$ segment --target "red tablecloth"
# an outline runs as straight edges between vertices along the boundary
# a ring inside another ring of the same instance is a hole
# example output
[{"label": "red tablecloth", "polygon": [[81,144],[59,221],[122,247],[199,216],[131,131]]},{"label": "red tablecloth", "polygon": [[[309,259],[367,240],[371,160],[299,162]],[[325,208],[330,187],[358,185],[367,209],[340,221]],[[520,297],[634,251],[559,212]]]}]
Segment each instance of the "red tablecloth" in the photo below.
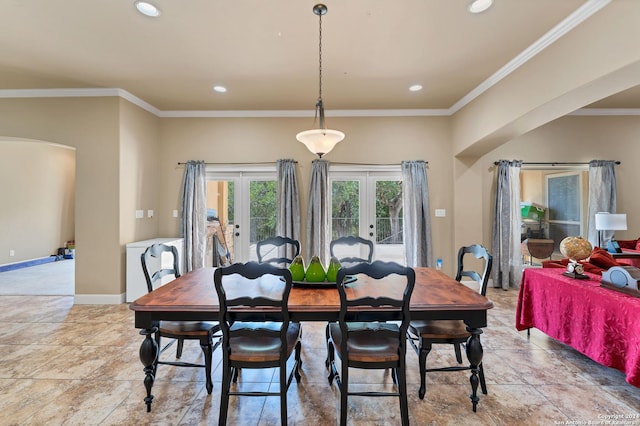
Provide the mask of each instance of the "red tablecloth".
[{"label": "red tablecloth", "polygon": [[521,330],[535,327],[551,337],[569,345],[597,362],[624,372],[628,383],[640,388],[640,299],[617,291],[600,287],[600,276],[589,274],[590,280],[576,280],[563,276],[560,269],[537,269],[529,268],[524,270],[518,299],[516,314],[516,329]]}]

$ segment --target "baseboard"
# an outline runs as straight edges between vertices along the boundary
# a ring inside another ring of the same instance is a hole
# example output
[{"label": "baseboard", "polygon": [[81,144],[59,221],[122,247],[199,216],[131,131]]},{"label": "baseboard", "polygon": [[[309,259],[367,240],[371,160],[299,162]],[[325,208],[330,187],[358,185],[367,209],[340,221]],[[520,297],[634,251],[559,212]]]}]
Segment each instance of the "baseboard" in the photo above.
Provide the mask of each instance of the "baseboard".
[{"label": "baseboard", "polygon": [[56,261],[56,256],[49,256],[47,257],[37,258],[8,264],[0,265],[0,272],[4,272],[33,266]]},{"label": "baseboard", "polygon": [[126,293],[122,293],[120,294],[76,294],[74,297],[74,304],[84,305],[93,304],[98,305],[121,304],[125,302],[125,297]]}]

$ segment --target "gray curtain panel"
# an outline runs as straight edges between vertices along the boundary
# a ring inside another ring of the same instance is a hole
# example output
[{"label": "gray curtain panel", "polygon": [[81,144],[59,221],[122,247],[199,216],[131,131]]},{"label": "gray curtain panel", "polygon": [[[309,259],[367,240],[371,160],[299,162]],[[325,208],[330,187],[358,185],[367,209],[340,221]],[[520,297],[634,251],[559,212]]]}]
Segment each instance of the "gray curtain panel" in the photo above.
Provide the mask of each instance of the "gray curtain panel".
[{"label": "gray curtain panel", "polygon": [[312,256],[317,255],[323,264],[327,266],[329,237],[329,215],[330,213],[328,201],[328,175],[329,161],[317,159],[313,161],[312,166],[307,213],[306,256],[305,260],[308,262]]},{"label": "gray curtain panel", "polygon": [[499,160],[496,193],[495,212],[493,224],[493,239],[492,243],[493,259],[493,286],[507,290],[511,287],[519,287],[522,270],[521,245],[520,179],[521,161],[513,161]]},{"label": "gray curtain panel", "polygon": [[180,235],[184,240],[184,254],[183,271],[188,272],[205,266],[206,238],[206,184],[205,163],[202,161],[188,161],[185,166],[181,199],[180,224]]},{"label": "gray curtain panel", "polygon": [[[602,212],[616,213],[616,193],[617,195],[615,168],[615,161],[597,160],[592,160],[589,164],[589,188],[588,211],[588,239],[594,248],[598,245],[598,232],[595,228],[595,213]],[[610,240],[613,236],[614,231],[602,231],[603,240],[602,244],[606,246],[606,242]]]},{"label": "gray curtain panel", "polygon": [[[300,206],[299,195],[296,172],[296,161],[289,159],[281,159],[276,162],[277,174],[277,235],[284,236],[300,241]],[[288,252],[281,253],[280,256],[293,258],[293,248],[287,245],[286,249]]]},{"label": "gray curtain panel", "polygon": [[432,266],[433,262],[430,215],[426,166],[425,161],[403,161],[401,165],[403,194],[403,232],[406,257],[406,265],[411,267]]}]

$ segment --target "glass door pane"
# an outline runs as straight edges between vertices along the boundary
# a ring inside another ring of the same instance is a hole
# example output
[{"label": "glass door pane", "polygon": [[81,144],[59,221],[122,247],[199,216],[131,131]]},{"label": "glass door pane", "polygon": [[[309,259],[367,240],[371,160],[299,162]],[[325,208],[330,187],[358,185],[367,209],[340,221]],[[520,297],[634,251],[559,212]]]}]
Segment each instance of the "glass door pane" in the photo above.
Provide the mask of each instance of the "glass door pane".
[{"label": "glass door pane", "polygon": [[[373,172],[363,171],[335,173],[330,176],[331,202],[331,239],[349,235],[358,235],[374,242],[374,260],[394,261],[401,264],[405,264],[402,224],[402,186],[399,172]],[[343,248],[344,253],[335,253],[340,257],[351,256],[364,257],[367,253],[360,253],[360,248],[355,246]]]},{"label": "glass door pane", "polygon": [[583,236],[583,232],[584,228],[583,223],[583,197],[582,174],[579,172],[570,172],[566,173],[551,174],[546,176],[546,189],[548,210],[549,238],[554,240],[554,250],[559,253],[559,244],[566,236]]},{"label": "glass door pane", "polygon": [[[331,240],[341,237],[351,235],[356,236],[361,235],[360,226],[361,221],[360,218],[361,213],[360,204],[360,180],[331,180]],[[363,257],[365,253],[360,253],[360,247],[356,246],[347,246],[341,245],[335,249],[335,254],[337,258],[348,257]]]},{"label": "glass door pane", "polygon": [[277,206],[276,193],[276,180],[249,180],[249,215],[248,219],[250,224],[249,233],[249,243],[250,247],[249,254],[249,260],[257,261],[256,243],[269,237],[276,236],[277,220],[276,210]]},{"label": "glass door pane", "polygon": [[207,265],[218,266],[228,263],[243,262],[257,259],[255,246],[257,241],[276,234],[276,183],[275,172],[208,172],[207,188],[208,225],[207,236]]},{"label": "glass door pane", "polygon": [[236,257],[233,251],[234,245],[233,243],[234,239],[233,233],[234,225],[234,181],[207,181],[207,240],[205,260],[205,266],[223,266],[232,263]]},{"label": "glass door pane", "polygon": [[372,184],[375,188],[374,206],[375,218],[375,251],[377,259],[388,261],[393,261],[401,264],[405,263],[403,236],[402,197],[402,182],[399,180],[383,180],[379,178],[372,178]]}]

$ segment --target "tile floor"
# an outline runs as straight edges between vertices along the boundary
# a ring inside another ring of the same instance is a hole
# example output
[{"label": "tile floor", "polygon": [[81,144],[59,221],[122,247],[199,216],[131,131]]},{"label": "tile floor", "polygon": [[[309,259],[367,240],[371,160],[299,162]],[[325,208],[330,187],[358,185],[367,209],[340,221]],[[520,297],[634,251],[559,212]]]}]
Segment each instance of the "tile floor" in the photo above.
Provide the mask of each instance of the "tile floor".
[{"label": "tile floor", "polygon": [[[98,424],[102,425],[143,424],[165,425],[217,424],[219,406],[220,352],[214,353],[214,393],[206,394],[203,369],[160,366],[153,392],[155,397],[151,414],[145,411],[142,366],[137,358],[141,337],[133,326],[133,312],[125,305],[73,305],[73,296],[0,296],[0,425]],[[553,340],[534,329],[528,339],[525,332],[516,332],[513,325],[517,291],[488,290],[496,307],[489,312],[489,325],[482,337],[485,353],[485,371],[489,394],[481,396],[477,413],[472,413],[469,397],[468,372],[428,373],[425,400],[418,400],[417,356],[408,350],[408,370],[410,416],[412,425],[511,425],[594,424],[611,416],[627,416],[622,424],[640,424],[640,389],[627,384],[622,373],[599,365],[568,347]],[[339,394],[326,380],[324,334],[323,324],[303,323],[304,333],[302,382],[293,383],[288,393],[289,425],[319,425],[336,424]],[[228,425],[279,425],[278,398],[232,397]],[[353,397],[349,405],[349,425],[395,425],[400,423],[396,399]],[[261,390],[274,385],[274,370],[262,371],[244,370],[238,385]],[[353,372],[354,388],[391,387],[388,372]],[[434,349],[428,360],[429,365],[451,361],[454,353],[449,346]],[[183,358],[201,358],[199,345],[186,343]]]}]

